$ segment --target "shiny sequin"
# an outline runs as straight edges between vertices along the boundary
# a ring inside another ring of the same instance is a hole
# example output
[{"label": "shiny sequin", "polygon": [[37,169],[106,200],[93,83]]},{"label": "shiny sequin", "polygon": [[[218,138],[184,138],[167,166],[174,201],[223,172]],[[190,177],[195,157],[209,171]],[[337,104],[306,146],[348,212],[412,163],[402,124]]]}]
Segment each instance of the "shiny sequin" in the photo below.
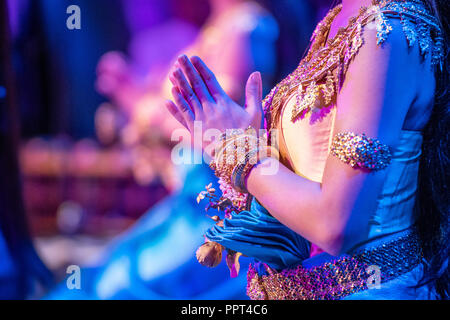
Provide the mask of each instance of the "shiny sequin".
[{"label": "shiny sequin", "polygon": [[407,39],[408,43],[408,44],[410,47],[414,45],[416,42],[417,36],[417,31],[416,31],[414,23],[407,18],[405,18],[401,20],[403,31]]},{"label": "shiny sequin", "polygon": [[379,45],[383,43],[387,40],[388,36],[393,29],[389,22],[387,18],[383,13],[380,8],[377,8],[376,12],[377,32],[377,45]]}]

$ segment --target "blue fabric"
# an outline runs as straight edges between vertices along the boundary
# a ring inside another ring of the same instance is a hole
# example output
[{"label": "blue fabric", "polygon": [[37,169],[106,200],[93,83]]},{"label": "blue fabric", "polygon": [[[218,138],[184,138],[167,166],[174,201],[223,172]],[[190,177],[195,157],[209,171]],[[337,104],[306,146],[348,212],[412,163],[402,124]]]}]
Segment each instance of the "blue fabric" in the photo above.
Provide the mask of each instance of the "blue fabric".
[{"label": "blue fabric", "polygon": [[18,283],[19,276],[20,276],[16,270],[16,264],[11,254],[4,237],[0,227],[0,300],[13,299],[20,299],[22,296]]},{"label": "blue fabric", "polygon": [[422,153],[422,149],[423,137],[421,132],[415,131],[402,130],[399,137],[399,142],[392,150],[392,159],[391,163],[387,169],[383,186],[377,198],[377,207],[371,216],[368,224],[369,228],[368,239],[373,239],[380,236],[386,235],[406,229],[414,225],[416,216],[413,214],[417,190],[419,165]]},{"label": "blue fabric", "polygon": [[381,284],[379,289],[375,288],[360,291],[343,298],[343,300],[436,300],[438,297],[435,291],[425,286],[418,288],[414,288],[418,283],[422,277],[423,273],[423,265],[421,264],[411,271],[400,276],[390,281]]},{"label": "blue fabric", "polygon": [[205,236],[210,240],[221,244],[225,247],[244,254],[244,255],[266,263],[273,269],[280,270],[298,265],[302,261],[309,257],[310,247],[310,243],[302,237],[282,224],[269,214],[269,212],[254,199],[250,211],[244,211],[238,214],[234,214],[231,219],[224,219],[224,227],[216,226],[206,232]]},{"label": "blue fabric", "polygon": [[[279,271],[301,265],[308,269],[316,267],[330,261],[351,255],[343,253],[340,257],[335,257],[327,253],[322,253],[309,259],[310,244],[306,240],[283,225],[270,215],[258,202],[253,200],[251,211],[246,211],[233,215],[232,219],[225,219],[223,228],[216,226],[206,233],[207,238],[222,244],[226,247],[239,252],[256,260],[253,266],[260,276],[268,275],[264,263]],[[381,284],[381,288],[364,290],[345,297],[345,299],[363,300],[386,299],[406,300],[415,299],[436,299],[436,293],[427,287],[413,288],[421,278],[424,266],[420,265],[413,270],[390,281]],[[405,235],[412,230],[408,229],[368,241],[360,246],[356,250],[378,246],[382,243]]]}]

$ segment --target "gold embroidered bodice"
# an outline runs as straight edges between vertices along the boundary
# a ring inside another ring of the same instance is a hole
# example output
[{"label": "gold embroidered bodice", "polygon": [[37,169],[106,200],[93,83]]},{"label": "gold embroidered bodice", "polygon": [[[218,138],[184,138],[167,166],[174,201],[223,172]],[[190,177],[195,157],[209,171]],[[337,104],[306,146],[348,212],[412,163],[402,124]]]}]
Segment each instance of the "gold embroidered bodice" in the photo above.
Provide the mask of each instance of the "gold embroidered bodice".
[{"label": "gold embroidered bodice", "polygon": [[431,55],[432,65],[442,64],[443,58],[444,39],[437,19],[429,13],[429,11],[420,0],[373,0],[373,5],[366,7],[361,7],[358,15],[350,19],[347,27],[339,29],[336,35],[332,38],[328,38],[330,27],[334,19],[342,9],[342,4],[335,7],[318,25],[312,36],[310,49],[307,55],[300,63],[297,69],[275,87],[264,100],[264,110],[268,129],[276,127],[284,104],[293,94],[296,100],[295,106],[291,112],[291,120],[294,122],[305,117],[307,113],[330,106],[334,103],[349,65],[363,44],[363,28],[370,23],[375,23],[377,31],[377,44],[382,45],[387,39],[393,28],[390,23],[390,19],[399,19],[409,46],[413,46],[417,42],[420,48],[420,53],[424,56]]},{"label": "gold embroidered bodice", "polygon": [[[278,132],[281,161],[299,175],[316,182],[321,182],[332,141],[336,112],[336,99],[349,66],[363,44],[362,30],[369,24],[377,29],[377,45],[383,45],[393,28],[390,19],[399,19],[409,46],[418,45],[421,54],[425,57],[431,56],[431,65],[439,67],[443,59],[443,37],[437,20],[419,0],[399,1],[390,1],[374,1],[371,6],[361,8],[358,15],[350,19],[347,27],[339,29],[335,37],[328,38],[329,29],[333,20],[341,10],[341,4],[333,9],[317,27],[312,37],[310,50],[297,69],[273,89],[264,101],[266,124],[268,129],[274,129]],[[401,130],[399,146],[394,148],[392,163],[387,169],[389,173],[378,199],[378,207],[369,222],[369,238],[378,235],[401,230],[413,224],[413,208],[416,188],[419,159],[421,154],[422,132]]]}]

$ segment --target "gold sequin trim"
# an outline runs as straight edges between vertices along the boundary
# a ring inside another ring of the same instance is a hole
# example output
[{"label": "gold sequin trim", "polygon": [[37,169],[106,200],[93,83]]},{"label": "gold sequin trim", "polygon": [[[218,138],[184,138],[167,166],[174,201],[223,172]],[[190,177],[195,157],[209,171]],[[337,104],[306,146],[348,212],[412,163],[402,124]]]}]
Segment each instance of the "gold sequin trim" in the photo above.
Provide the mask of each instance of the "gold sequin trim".
[{"label": "gold sequin trim", "polygon": [[285,270],[278,272],[265,265],[268,275],[260,275],[251,264],[247,274],[247,294],[253,300],[337,300],[363,290],[368,290],[373,283],[373,271],[378,270],[379,282],[382,284],[410,271],[419,265],[422,261],[422,253],[416,233],[412,232],[406,235],[375,247],[356,252],[355,254],[341,257],[313,268],[305,268],[301,265],[295,268]]}]

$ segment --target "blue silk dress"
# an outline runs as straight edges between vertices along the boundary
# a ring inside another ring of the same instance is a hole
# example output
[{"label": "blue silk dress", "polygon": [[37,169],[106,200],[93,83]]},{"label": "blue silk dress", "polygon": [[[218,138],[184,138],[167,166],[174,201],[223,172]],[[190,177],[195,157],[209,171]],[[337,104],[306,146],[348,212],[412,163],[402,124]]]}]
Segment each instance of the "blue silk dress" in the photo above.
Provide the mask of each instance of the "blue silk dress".
[{"label": "blue silk dress", "polygon": [[[422,151],[423,137],[420,131],[401,130],[397,145],[391,146],[392,162],[388,165],[383,185],[377,196],[376,208],[370,212],[366,227],[361,230],[365,240],[360,242],[348,252],[336,258],[324,252],[311,258],[311,244],[301,236],[278,222],[257,200],[253,200],[251,210],[242,212],[225,221],[223,227],[215,226],[206,233],[207,238],[233,250],[255,259],[253,266],[259,277],[268,276],[267,266],[276,272],[302,267],[301,272],[319,267],[336,260],[351,256],[354,252],[373,249],[412,233],[415,222],[414,207],[418,182],[418,170]],[[280,154],[286,159],[293,172],[309,180],[321,183],[334,132],[336,113],[336,104],[318,105],[317,101],[312,100],[312,111],[299,121],[291,121],[291,116],[298,100],[295,93],[287,97],[283,103],[281,115],[278,126],[280,139]],[[417,18],[422,18],[423,7],[418,0],[404,2],[388,1],[371,7],[366,11],[366,15],[356,19],[355,34],[369,31],[369,37],[375,33],[379,44],[383,43],[392,29],[390,19],[402,20],[404,31],[409,42],[412,31],[417,37],[421,36],[404,18],[415,14]],[[410,288],[417,285],[422,275],[423,267],[422,263],[415,263],[414,267],[382,283],[378,286],[354,291],[338,298],[346,299],[435,299],[434,291],[426,287]],[[340,61],[351,61],[351,55],[356,55],[359,47],[365,42],[360,39],[351,38],[342,40],[342,50],[345,54]],[[283,284],[287,291],[291,290],[288,285]],[[377,41],[370,37],[364,41]],[[414,45],[410,40],[409,45]]]}]

